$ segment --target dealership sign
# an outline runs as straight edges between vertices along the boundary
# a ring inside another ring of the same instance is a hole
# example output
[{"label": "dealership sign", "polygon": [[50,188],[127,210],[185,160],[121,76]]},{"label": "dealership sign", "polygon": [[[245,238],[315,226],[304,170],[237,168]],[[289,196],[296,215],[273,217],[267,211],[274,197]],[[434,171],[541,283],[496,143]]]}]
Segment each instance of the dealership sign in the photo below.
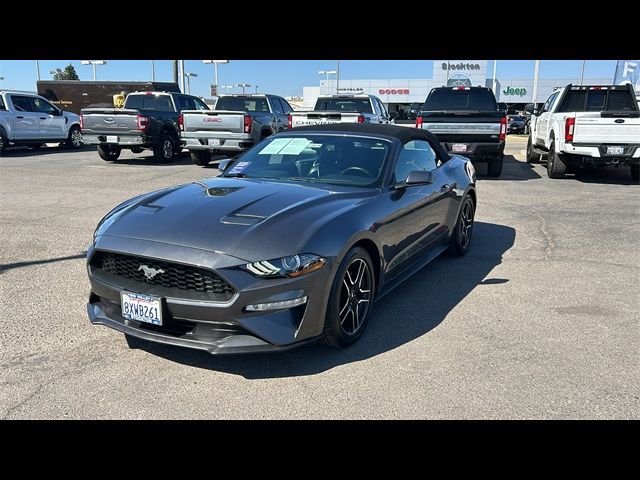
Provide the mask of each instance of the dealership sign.
[{"label": "dealership sign", "polygon": [[390,89],[386,88],[388,89],[379,89],[378,93],[381,95],[387,95],[391,94],[392,95],[409,95],[410,93],[410,89]]},{"label": "dealership sign", "polygon": [[464,63],[460,62],[462,63],[453,64],[449,63],[442,63],[441,66],[442,70],[480,70],[480,64]]},{"label": "dealership sign", "polygon": [[505,95],[508,95],[513,96],[513,95],[522,97],[522,96],[526,95],[527,91],[525,88],[521,87],[514,88],[510,86],[508,86],[501,92]]},{"label": "dealership sign", "polygon": [[340,88],[338,89],[338,93],[364,93],[364,89],[360,87],[356,87],[358,88]]}]

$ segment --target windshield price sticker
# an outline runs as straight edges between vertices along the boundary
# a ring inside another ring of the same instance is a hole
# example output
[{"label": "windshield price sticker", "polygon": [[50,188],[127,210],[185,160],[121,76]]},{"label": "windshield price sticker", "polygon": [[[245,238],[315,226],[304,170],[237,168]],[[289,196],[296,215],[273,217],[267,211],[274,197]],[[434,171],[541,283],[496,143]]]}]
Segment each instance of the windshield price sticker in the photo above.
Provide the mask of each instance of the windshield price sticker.
[{"label": "windshield price sticker", "polygon": [[308,145],[312,143],[311,141],[305,138],[295,138],[290,141],[278,154],[285,155],[299,155]]},{"label": "windshield price sticker", "polygon": [[277,154],[291,142],[292,142],[292,138],[281,138],[279,139],[274,139],[257,154],[262,155],[273,155]]}]

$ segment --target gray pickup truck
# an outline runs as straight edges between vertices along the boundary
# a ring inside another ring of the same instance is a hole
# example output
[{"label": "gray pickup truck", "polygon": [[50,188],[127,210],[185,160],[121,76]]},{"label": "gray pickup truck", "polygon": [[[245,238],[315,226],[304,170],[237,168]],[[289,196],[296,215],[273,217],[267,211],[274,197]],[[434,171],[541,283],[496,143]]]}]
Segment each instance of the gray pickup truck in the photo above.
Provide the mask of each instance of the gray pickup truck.
[{"label": "gray pickup truck", "polygon": [[339,95],[319,96],[313,111],[300,111],[292,113],[289,120],[289,126],[293,128],[302,126],[337,123],[393,123],[386,109],[378,97],[371,95]]},{"label": "gray pickup truck", "polygon": [[168,162],[183,148],[178,125],[180,111],[186,110],[193,111],[198,110],[209,111],[208,107],[203,101],[196,97],[179,93],[153,92],[136,92],[128,95],[122,109],[114,108],[89,108],[81,110],[81,127],[85,143],[97,145],[98,154],[104,161],[116,161],[123,149],[128,149],[135,153],[140,153],[145,149],[152,149],[156,162]]},{"label": "gray pickup truck", "polygon": [[208,111],[184,111],[178,121],[184,146],[190,153],[193,163],[204,166],[209,163],[214,153],[235,156],[247,150],[263,139],[288,127],[288,116],[293,110],[285,99],[275,95],[253,94],[220,95],[214,110]]}]

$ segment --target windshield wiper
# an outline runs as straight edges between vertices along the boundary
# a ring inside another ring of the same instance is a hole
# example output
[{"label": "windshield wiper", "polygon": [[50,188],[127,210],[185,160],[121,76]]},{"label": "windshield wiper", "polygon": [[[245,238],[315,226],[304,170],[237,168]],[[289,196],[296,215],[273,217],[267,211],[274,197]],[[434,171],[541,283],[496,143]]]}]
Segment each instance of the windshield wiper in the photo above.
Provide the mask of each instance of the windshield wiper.
[{"label": "windshield wiper", "polygon": [[280,177],[282,178],[293,181],[308,182],[315,182],[318,180],[308,177]]}]

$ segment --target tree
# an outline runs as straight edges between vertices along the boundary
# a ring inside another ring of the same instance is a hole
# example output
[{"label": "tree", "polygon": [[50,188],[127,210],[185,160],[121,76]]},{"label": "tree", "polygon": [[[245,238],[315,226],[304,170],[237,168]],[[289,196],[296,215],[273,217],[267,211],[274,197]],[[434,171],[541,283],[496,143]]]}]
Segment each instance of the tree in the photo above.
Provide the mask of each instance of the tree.
[{"label": "tree", "polygon": [[53,80],[79,80],[79,77],[75,69],[72,64],[70,64],[63,69],[57,68],[53,76]]}]

